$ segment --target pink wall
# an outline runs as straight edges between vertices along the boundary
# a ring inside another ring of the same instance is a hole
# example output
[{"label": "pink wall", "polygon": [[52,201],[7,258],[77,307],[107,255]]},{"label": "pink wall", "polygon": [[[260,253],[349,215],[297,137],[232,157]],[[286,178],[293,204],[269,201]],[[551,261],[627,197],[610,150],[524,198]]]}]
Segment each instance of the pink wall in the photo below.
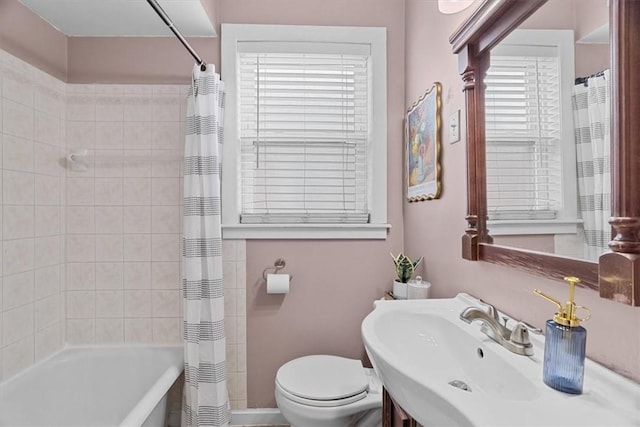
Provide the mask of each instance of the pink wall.
[{"label": "pink wall", "polygon": [[0,48],[65,82],[67,74],[67,49],[66,36],[56,30],[16,0],[0,0]]},{"label": "pink wall", "polygon": [[[433,283],[432,294],[436,297],[450,297],[460,292],[467,292],[495,304],[499,309],[541,327],[554,311],[554,307],[531,292],[535,286],[561,299],[566,295],[566,286],[559,282],[546,280],[507,268],[483,262],[471,262],[462,259],[460,238],[464,234],[466,206],[466,176],[460,172],[466,169],[465,138],[455,145],[443,144],[443,180],[444,190],[441,200],[411,204],[405,203],[404,210],[405,234],[405,250],[411,254],[425,255],[426,278]],[[406,0],[406,105],[410,105],[435,80],[443,83],[443,117],[446,125],[448,116],[457,109],[465,110],[461,81],[457,73],[456,58],[451,52],[448,38],[461,22],[461,17],[436,14],[436,3],[417,0]],[[640,353],[640,335],[637,328],[640,323],[640,309],[603,300],[593,291],[578,289],[576,300],[592,310],[594,318],[584,325],[588,329],[587,352],[589,357],[635,380],[640,380],[638,357]],[[435,57],[439,61],[431,61]]]},{"label": "pink wall", "polygon": [[[71,37],[69,39],[68,83],[114,83],[183,84],[189,83],[194,60],[188,52],[175,37],[147,38],[113,37]],[[189,38],[188,41],[205,62],[219,64],[219,38]]]},{"label": "pink wall", "polygon": [[[316,353],[335,354],[359,359],[364,351],[360,335],[360,322],[372,310],[372,302],[392,287],[393,271],[389,251],[396,253],[402,249],[402,137],[402,124],[404,108],[404,5],[402,1],[376,0],[353,0],[346,2],[339,0],[273,0],[266,2],[259,0],[222,0],[219,5],[219,21],[227,23],[299,24],[322,25],[373,26],[387,27],[388,111],[388,221],[393,227],[385,241],[247,241],[247,331],[248,407],[276,407],[273,393],[276,370],[285,362],[299,356]],[[294,275],[290,294],[283,296],[266,295],[264,285],[260,286],[262,272],[265,267],[271,266],[277,257],[285,257],[287,264],[286,270]]]}]

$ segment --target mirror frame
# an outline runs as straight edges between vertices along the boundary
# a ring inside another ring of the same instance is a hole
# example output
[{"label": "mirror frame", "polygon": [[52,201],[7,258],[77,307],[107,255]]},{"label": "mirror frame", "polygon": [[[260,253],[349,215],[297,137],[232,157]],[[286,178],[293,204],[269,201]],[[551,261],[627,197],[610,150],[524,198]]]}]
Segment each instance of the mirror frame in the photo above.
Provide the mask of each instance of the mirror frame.
[{"label": "mirror frame", "polygon": [[633,37],[640,33],[640,0],[610,0],[610,25],[612,92],[611,166],[612,196],[612,216],[609,221],[614,230],[615,237],[609,243],[610,250],[601,255],[598,263],[522,249],[495,245],[487,227],[486,175],[485,160],[485,121],[483,79],[488,66],[490,50],[548,0],[485,0],[450,38],[453,51],[458,57],[458,70],[462,77],[465,98],[467,130],[467,227],[462,238],[462,258],[469,260],[496,263],[551,279],[561,280],[566,276],[578,276],[582,281],[581,286],[599,291],[601,297],[634,306],[640,306],[640,122],[640,81],[634,68],[640,64],[640,45],[633,43]]}]

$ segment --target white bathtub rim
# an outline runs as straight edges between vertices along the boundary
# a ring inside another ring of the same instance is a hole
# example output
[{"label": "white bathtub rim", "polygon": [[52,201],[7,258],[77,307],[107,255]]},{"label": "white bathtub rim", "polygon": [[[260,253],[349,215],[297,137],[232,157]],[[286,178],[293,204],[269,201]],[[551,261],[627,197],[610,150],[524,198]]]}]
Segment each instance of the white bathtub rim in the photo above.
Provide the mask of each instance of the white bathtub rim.
[{"label": "white bathtub rim", "polygon": [[0,382],[0,386],[5,386],[15,381],[30,371],[51,360],[64,351],[71,349],[113,349],[136,348],[184,348],[184,344],[140,343],[115,343],[113,344],[101,344],[77,345],[65,344],[64,346],[34,363],[26,368],[12,375],[7,378],[3,378]]},{"label": "white bathtub rim", "polygon": [[119,427],[141,426],[155,408],[157,404],[168,392],[171,386],[179,376],[183,370],[171,365],[153,385],[145,395],[131,411],[121,423]]}]

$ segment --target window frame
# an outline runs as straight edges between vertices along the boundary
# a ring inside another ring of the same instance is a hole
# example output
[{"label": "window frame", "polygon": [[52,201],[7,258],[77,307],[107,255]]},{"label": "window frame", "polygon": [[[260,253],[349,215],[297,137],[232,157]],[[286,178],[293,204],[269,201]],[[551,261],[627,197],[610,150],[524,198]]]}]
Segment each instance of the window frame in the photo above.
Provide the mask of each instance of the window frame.
[{"label": "window frame", "polygon": [[[387,98],[386,27],[340,27],[239,24],[221,24],[221,48],[222,78],[226,87],[222,180],[222,227],[224,239],[386,239],[388,228],[387,217]],[[358,43],[369,44],[371,48],[371,92],[372,106],[369,181],[370,222],[366,224],[240,224],[240,150],[238,122],[237,83],[237,44],[246,41],[306,42],[332,43]]]},{"label": "window frame", "polygon": [[562,182],[562,198],[563,204],[555,219],[543,220],[514,220],[504,219],[487,221],[487,227],[492,236],[510,235],[555,234],[576,234],[582,221],[578,218],[577,205],[577,188],[576,155],[574,138],[572,104],[571,106],[572,87],[575,77],[574,44],[574,35],[573,30],[537,30],[517,29],[500,43],[507,45],[512,44],[538,46],[554,46],[558,51],[560,74],[560,94],[562,118],[561,122]]}]

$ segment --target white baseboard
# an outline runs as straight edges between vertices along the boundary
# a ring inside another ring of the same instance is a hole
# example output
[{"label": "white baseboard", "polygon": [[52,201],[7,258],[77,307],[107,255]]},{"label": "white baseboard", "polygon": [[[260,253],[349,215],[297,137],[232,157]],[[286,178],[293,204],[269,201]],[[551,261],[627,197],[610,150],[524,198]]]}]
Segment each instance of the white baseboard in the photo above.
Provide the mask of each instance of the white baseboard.
[{"label": "white baseboard", "polygon": [[279,425],[288,424],[288,421],[283,417],[278,408],[253,408],[249,409],[240,409],[232,410],[231,415],[231,426],[253,425]]}]

